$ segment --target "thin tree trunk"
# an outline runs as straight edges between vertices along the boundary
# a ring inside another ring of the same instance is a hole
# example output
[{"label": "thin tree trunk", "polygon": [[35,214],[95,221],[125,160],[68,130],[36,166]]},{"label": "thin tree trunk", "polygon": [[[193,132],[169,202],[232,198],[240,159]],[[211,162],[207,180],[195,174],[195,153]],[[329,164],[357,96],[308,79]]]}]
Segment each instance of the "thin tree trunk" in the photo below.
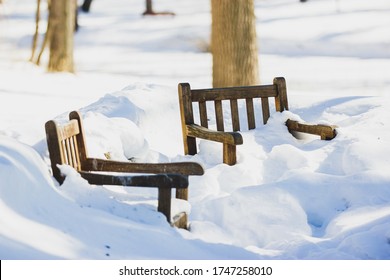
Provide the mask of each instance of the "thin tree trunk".
[{"label": "thin tree trunk", "polygon": [[82,3],[81,10],[84,12],[88,12],[90,11],[90,7],[92,2],[92,0],[84,0],[83,5]]},{"label": "thin tree trunk", "polygon": [[[46,31],[42,45],[36,61],[35,63],[38,65],[40,65],[41,58],[46,47],[49,41],[49,39],[51,36],[51,27],[49,19],[47,22],[47,26]],[[50,6],[51,6],[50,2],[48,2],[49,8],[50,11]]]},{"label": "thin tree trunk", "polygon": [[156,13],[153,11],[152,4],[152,0],[146,0],[146,9],[144,13],[142,14],[145,15],[153,15]]},{"label": "thin tree trunk", "polygon": [[258,48],[257,47],[256,30],[254,8],[254,0],[239,1],[217,0],[211,0],[212,14],[211,47],[213,58],[213,87],[239,86],[259,84]]},{"label": "thin tree trunk", "polygon": [[62,0],[51,0],[51,3],[49,15],[49,23],[48,32],[50,29],[50,50],[48,70],[51,72],[65,71],[70,72],[74,72],[73,51],[73,38],[75,26],[75,10],[76,0],[70,0],[66,1]]},{"label": "thin tree trunk", "polygon": [[[35,32],[33,38],[32,47],[32,51],[30,59],[31,63],[32,62],[34,61],[35,53],[37,46],[38,37],[39,33],[39,28],[40,14],[41,0],[37,0],[37,6],[35,20]],[[0,4],[1,2],[1,0],[0,0]]]}]

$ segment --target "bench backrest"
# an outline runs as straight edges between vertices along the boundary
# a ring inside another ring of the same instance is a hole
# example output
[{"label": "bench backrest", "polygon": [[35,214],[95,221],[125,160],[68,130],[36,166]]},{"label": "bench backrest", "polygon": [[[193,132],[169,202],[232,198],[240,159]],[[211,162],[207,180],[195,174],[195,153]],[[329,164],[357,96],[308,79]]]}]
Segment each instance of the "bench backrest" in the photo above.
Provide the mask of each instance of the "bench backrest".
[{"label": "bench backrest", "polygon": [[208,128],[208,119],[206,102],[214,102],[216,126],[218,131],[225,131],[222,100],[230,100],[230,106],[232,126],[232,131],[240,131],[240,125],[238,103],[239,98],[245,100],[248,129],[252,129],[256,128],[254,103],[254,99],[260,99],[262,111],[263,124],[266,124],[270,116],[269,98],[275,98],[275,110],[281,112],[288,109],[288,104],[286,88],[286,83],[284,78],[275,78],[272,85],[251,86],[222,88],[200,89],[192,89],[188,83],[183,83],[179,84],[179,96],[182,124],[187,125],[194,124],[193,103],[198,103],[200,122],[196,123],[204,127]]},{"label": "bench backrest", "polygon": [[84,133],[80,114],[74,110],[69,116],[70,121],[63,125],[59,125],[53,120],[48,121],[45,125],[47,143],[50,156],[52,171],[53,169],[53,175],[58,182],[62,183],[64,179],[57,165],[67,164],[71,166],[78,171],[82,171],[83,162],[85,162],[87,155],[84,137]]}]

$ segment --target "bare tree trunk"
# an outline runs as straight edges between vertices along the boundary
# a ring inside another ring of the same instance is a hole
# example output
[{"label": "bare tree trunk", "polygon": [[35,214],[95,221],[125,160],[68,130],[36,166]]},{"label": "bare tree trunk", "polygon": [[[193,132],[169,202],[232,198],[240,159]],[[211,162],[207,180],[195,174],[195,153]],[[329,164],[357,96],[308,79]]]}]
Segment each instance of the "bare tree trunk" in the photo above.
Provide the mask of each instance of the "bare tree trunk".
[{"label": "bare tree trunk", "polygon": [[249,85],[259,84],[259,74],[258,55],[254,7],[254,0],[237,1],[221,0],[211,0],[212,14],[211,47],[213,58],[213,87],[219,87]]},{"label": "bare tree trunk", "polygon": [[159,12],[155,12],[153,9],[152,0],[146,0],[146,9],[143,15],[167,15],[174,16],[175,14],[175,13],[167,11]]},{"label": "bare tree trunk", "polygon": [[51,4],[49,14],[49,23],[48,32],[50,29],[50,35],[49,39],[50,43],[50,50],[48,70],[51,72],[56,72],[61,71],[72,72],[74,71],[73,52],[73,38],[75,27],[75,10],[76,0],[51,0]]},{"label": "bare tree trunk", "polygon": [[[49,19],[47,22],[47,26],[46,31],[43,42],[41,46],[41,49],[38,55],[37,59],[35,63],[38,65],[40,65],[41,58],[46,47],[49,41],[49,39],[51,36],[51,27]],[[50,12],[51,2],[52,1],[48,1],[48,8]]]},{"label": "bare tree trunk", "polygon": [[92,2],[92,0],[84,0],[83,5],[82,3],[81,10],[84,12],[88,12],[90,11],[90,7]]},{"label": "bare tree trunk", "polygon": [[152,0],[146,0],[146,9],[144,13],[142,14],[147,15],[152,15],[156,13],[153,11],[152,4]]},{"label": "bare tree trunk", "polygon": [[[35,32],[33,38],[32,47],[32,51],[30,59],[31,62],[34,62],[35,52],[37,47],[37,43],[39,34],[39,28],[40,14],[41,0],[37,0],[37,6],[35,20]],[[0,4],[1,2],[3,0],[0,0]]]}]

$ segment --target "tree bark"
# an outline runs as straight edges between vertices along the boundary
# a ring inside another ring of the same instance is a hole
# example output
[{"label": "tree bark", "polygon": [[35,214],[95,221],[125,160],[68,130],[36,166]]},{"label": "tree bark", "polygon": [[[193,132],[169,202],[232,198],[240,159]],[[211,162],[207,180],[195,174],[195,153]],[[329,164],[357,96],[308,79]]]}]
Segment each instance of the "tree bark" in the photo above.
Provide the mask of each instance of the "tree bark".
[{"label": "tree bark", "polygon": [[154,12],[152,6],[152,0],[146,0],[146,9],[144,13],[144,15],[149,15],[154,14]]},{"label": "tree bark", "polygon": [[239,1],[221,0],[211,0],[212,16],[211,47],[213,58],[213,87],[241,86],[259,84],[259,75],[258,54],[254,8],[254,0]]},{"label": "tree bark", "polygon": [[83,5],[82,3],[81,10],[84,12],[88,12],[90,11],[90,7],[92,2],[92,0],[84,0]]},{"label": "tree bark", "polygon": [[[37,44],[39,33],[39,28],[40,14],[41,0],[37,0],[37,6],[35,18],[35,32],[33,38],[32,47],[32,51],[30,59],[31,62],[34,62],[36,47],[37,49]],[[0,4],[1,2],[3,0],[0,0]]]},{"label": "tree bark", "polygon": [[58,71],[74,72],[73,51],[73,38],[75,26],[75,10],[76,0],[51,0],[49,15],[50,35],[50,50],[48,70],[50,72],[60,72]]}]

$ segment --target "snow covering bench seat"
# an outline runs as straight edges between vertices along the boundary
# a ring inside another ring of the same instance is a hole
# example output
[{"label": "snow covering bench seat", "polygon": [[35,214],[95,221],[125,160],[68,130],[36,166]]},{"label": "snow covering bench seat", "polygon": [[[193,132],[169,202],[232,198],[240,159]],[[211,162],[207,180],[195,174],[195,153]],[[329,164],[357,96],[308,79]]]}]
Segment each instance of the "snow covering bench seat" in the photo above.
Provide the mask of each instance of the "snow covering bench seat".
[{"label": "snow covering bench seat", "polygon": [[[171,224],[180,228],[187,228],[187,213],[181,213],[171,219],[171,197],[172,189],[176,189],[176,198],[181,199],[188,200],[188,179],[189,175],[203,175],[204,171],[202,166],[194,162],[162,163],[138,163],[117,161],[94,158],[89,158],[87,153],[81,116],[77,111],[72,111],[69,116],[70,121],[63,125],[59,125],[53,120],[48,121],[45,125],[47,142],[51,163],[54,178],[61,184],[64,182],[65,178],[57,165],[70,165],[79,172],[81,176],[91,184],[100,185],[119,185],[129,187],[150,187],[158,189],[158,210],[165,215]],[[118,173],[127,173],[119,176]],[[146,175],[143,173],[150,173]]]},{"label": "snow covering bench seat", "polygon": [[[275,102],[275,111],[282,112],[288,109],[288,104],[286,82],[283,77],[278,77],[273,79],[273,84],[266,85],[200,89],[191,89],[190,83],[179,83],[178,89],[184,148],[184,154],[196,155],[197,151],[196,138],[204,139],[219,142],[223,144],[223,162],[229,165],[234,165],[236,162],[236,146],[243,144],[243,139],[240,133],[240,118],[238,100],[245,100],[246,113],[240,116],[247,119],[248,130],[256,128],[254,99],[259,99],[261,103],[262,117],[263,124],[266,124],[270,116],[269,98],[274,98]],[[294,136],[294,132],[299,132],[320,135],[321,139],[328,140],[332,139],[336,136],[335,127],[326,125],[309,125],[300,123],[289,119],[286,123],[288,129]],[[206,102],[214,102],[214,107],[216,130],[209,129],[208,107],[206,106]],[[232,132],[225,132],[225,124],[224,119],[226,111],[226,106],[223,106],[223,101],[230,102],[230,113]],[[194,120],[194,112],[193,103],[198,103],[198,109],[200,121],[197,124]]]}]

